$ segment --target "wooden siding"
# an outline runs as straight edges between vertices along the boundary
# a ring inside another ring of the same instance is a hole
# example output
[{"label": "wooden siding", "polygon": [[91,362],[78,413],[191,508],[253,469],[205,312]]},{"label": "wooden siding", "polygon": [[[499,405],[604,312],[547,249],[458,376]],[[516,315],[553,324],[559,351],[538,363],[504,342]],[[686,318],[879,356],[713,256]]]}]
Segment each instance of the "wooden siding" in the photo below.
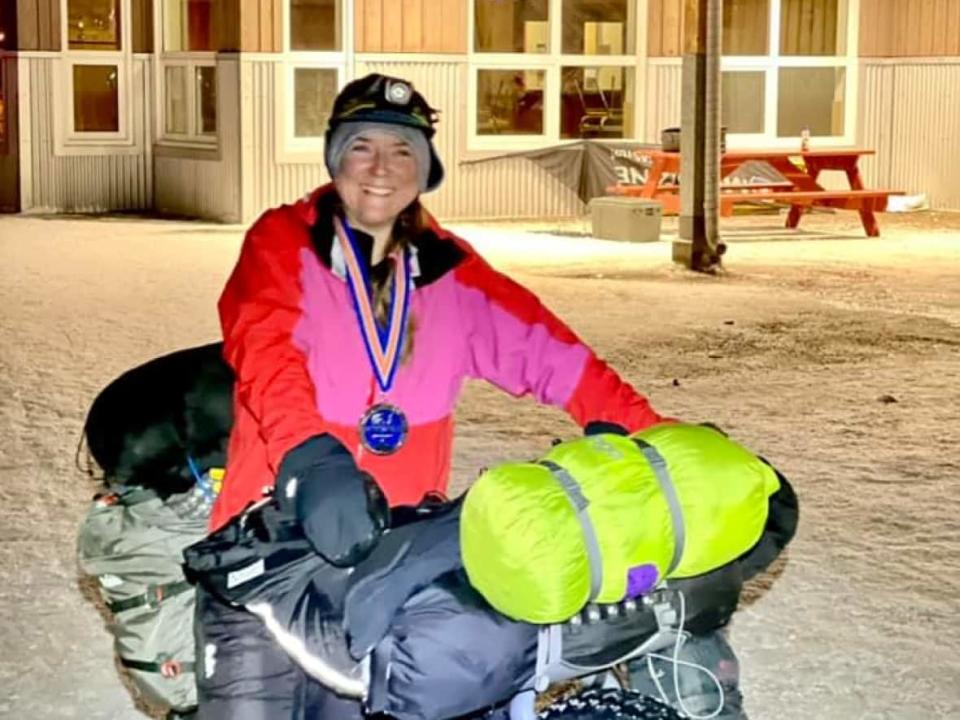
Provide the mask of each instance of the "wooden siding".
[{"label": "wooden siding", "polygon": [[467,42],[467,0],[355,0],[355,43],[357,52],[366,53],[402,52],[407,53],[465,53]]},{"label": "wooden siding", "polygon": [[281,52],[283,48],[282,25],[282,17],[283,3],[287,0],[228,0],[228,4],[235,3],[239,5],[239,32],[240,50],[247,52],[257,52],[268,53]]},{"label": "wooden siding", "polygon": [[[960,55],[960,0],[860,0],[859,54],[864,57],[931,57]],[[838,0],[783,0],[782,11],[790,23],[781,33],[781,44],[786,53],[801,48],[811,48],[813,52],[824,51],[831,45],[836,33],[842,33],[843,24],[838,22],[832,9]],[[648,35],[649,54],[653,57],[680,56],[682,46],[682,0],[649,0]],[[744,13],[738,18],[735,4],[727,0],[725,14],[733,22],[746,21],[755,23],[761,13]],[[727,44],[728,51],[737,51]]]},{"label": "wooden siding", "polygon": [[[826,55],[842,54],[844,23],[838,21],[836,7],[845,5],[841,0],[781,0],[782,23],[779,32],[782,54]],[[649,0],[648,35],[649,55],[653,57],[673,57],[682,54],[683,0]],[[743,54],[756,43],[750,41],[759,34],[767,35],[768,14],[764,12],[765,0],[727,0],[724,9],[725,25],[734,24],[738,32],[727,32],[724,38],[725,54]],[[960,6],[960,0],[914,0],[908,3],[903,0],[861,0],[861,18],[870,11],[870,4],[883,2],[901,8],[931,4]]]},{"label": "wooden siding", "polygon": [[136,53],[148,53],[153,52],[153,0],[131,0],[132,26],[132,50]]},{"label": "wooden siding", "polygon": [[241,49],[241,32],[240,0],[214,0],[212,8],[211,18],[214,46],[219,52],[235,52]]},{"label": "wooden siding", "polygon": [[672,57],[681,55],[681,43],[683,4],[682,0],[650,0],[648,8],[648,54],[652,57]]},{"label": "wooden siding", "polygon": [[723,6],[724,19],[723,53],[730,55],[763,55],[769,53],[769,5],[767,0],[741,0],[734,2],[726,1]]},{"label": "wooden siding", "polygon": [[[20,50],[37,51],[57,51],[61,50],[60,0],[15,0],[18,4],[18,41]],[[12,0],[2,0],[7,3]]]},{"label": "wooden siding", "polygon": [[860,0],[860,56],[865,57],[923,57],[960,56],[960,0],[864,0]]},{"label": "wooden siding", "polygon": [[844,53],[843,37],[839,37],[841,41],[838,45],[838,34],[843,35],[842,25],[838,25],[838,6],[841,0],[782,0],[781,7],[780,52],[785,55],[835,55]]}]

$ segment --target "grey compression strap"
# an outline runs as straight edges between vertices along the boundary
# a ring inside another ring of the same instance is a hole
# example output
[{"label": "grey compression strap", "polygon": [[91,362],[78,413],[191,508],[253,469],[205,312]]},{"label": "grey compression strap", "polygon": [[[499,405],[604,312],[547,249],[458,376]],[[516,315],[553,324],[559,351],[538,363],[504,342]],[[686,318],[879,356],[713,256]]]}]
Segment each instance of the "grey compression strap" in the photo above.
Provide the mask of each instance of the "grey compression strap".
[{"label": "grey compression strap", "polygon": [[674,553],[669,568],[665,574],[665,578],[676,569],[682,558],[685,545],[685,529],[682,509],[677,496],[675,487],[670,477],[666,462],[662,455],[650,444],[639,438],[631,438],[641,451],[653,469],[658,482],[670,509],[675,543]]},{"label": "grey compression strap", "polygon": [[587,551],[590,574],[590,601],[594,600],[601,590],[603,578],[603,570],[600,549],[595,531],[587,510],[589,502],[584,496],[578,483],[566,469],[549,460],[543,460],[538,463],[547,468],[554,476],[566,493],[569,500],[576,511],[577,518],[581,526]]},{"label": "grey compression strap", "polygon": [[192,585],[185,580],[164,585],[149,585],[144,593],[122,600],[107,603],[107,607],[111,612],[116,613],[143,606],[157,607],[163,600],[193,589]]}]

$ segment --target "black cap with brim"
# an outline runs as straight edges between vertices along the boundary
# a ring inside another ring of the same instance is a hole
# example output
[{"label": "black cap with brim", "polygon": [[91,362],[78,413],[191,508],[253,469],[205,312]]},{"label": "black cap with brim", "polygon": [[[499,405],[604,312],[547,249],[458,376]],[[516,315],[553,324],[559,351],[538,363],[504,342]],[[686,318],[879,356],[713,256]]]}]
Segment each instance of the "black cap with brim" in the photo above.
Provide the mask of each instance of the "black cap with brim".
[{"label": "black cap with brim", "polygon": [[417,129],[424,133],[428,142],[431,166],[428,175],[427,190],[433,190],[442,182],[445,170],[432,142],[435,131],[434,125],[437,121],[437,111],[429,106],[421,94],[415,90],[412,84],[404,80],[377,74],[371,74],[347,84],[335,99],[326,134],[328,143],[334,130],[342,124],[352,122],[379,123],[404,126]]}]

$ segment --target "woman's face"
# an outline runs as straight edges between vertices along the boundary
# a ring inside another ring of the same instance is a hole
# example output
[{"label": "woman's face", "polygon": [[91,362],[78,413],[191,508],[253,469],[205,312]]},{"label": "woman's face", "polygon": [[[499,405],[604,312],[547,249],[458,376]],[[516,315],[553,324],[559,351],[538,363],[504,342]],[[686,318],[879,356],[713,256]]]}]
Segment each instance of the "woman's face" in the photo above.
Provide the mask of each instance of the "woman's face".
[{"label": "woman's face", "polygon": [[418,169],[415,157],[409,145],[398,136],[388,132],[371,130],[354,139],[344,153],[334,181],[351,223],[372,234],[392,227],[396,218],[419,194]]}]

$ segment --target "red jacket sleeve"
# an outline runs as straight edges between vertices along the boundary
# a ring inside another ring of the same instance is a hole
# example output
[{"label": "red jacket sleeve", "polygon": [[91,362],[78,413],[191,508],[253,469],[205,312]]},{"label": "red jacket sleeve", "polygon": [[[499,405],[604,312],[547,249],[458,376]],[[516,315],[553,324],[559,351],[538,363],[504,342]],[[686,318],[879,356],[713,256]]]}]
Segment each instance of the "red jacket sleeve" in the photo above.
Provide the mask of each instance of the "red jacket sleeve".
[{"label": "red jacket sleeve", "polygon": [[594,420],[617,423],[632,432],[663,421],[646,399],[625,382],[559,319],[544,306],[532,292],[492,268],[475,253],[457,269],[457,279],[465,289],[462,310],[467,316],[471,329],[469,341],[470,374],[486,379],[514,395],[532,394],[539,402],[562,407],[581,427]]},{"label": "red jacket sleeve", "polygon": [[592,421],[605,421],[619,424],[631,433],[668,420],[656,412],[645,397],[639,393],[628,383],[622,380],[617,373],[591,351],[590,355],[576,389],[564,409],[582,426]]},{"label": "red jacket sleeve", "polygon": [[306,366],[304,353],[293,344],[293,331],[301,316],[301,250],[309,246],[309,236],[297,221],[290,217],[288,207],[267,212],[248,232],[237,263],[220,298],[218,305],[224,340],[224,356],[236,373],[236,398],[255,418],[267,447],[268,461],[275,472],[286,452],[312,436],[326,431],[326,426],[317,409],[314,387]]}]

